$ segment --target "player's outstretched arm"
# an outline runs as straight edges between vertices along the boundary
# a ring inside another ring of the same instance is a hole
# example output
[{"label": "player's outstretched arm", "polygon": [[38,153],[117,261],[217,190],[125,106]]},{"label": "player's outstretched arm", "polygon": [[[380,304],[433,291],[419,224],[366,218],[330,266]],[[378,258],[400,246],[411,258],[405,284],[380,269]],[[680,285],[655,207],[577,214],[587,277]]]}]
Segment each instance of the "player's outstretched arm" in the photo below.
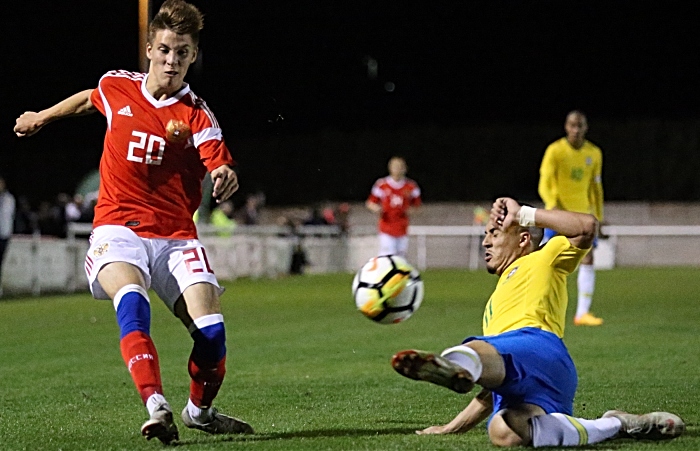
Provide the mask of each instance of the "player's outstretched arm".
[{"label": "player's outstretched arm", "polygon": [[212,171],[211,172],[211,178],[214,184],[213,187],[212,196],[216,198],[217,203],[221,203],[229,198],[238,190],[239,186],[236,172],[229,165],[225,164],[220,166]]},{"label": "player's outstretched arm", "polygon": [[598,222],[594,215],[557,210],[536,209],[526,206],[522,207],[512,198],[499,198],[494,202],[491,212],[491,220],[503,229],[516,225],[527,227],[534,226],[544,228],[549,228],[568,238],[572,245],[581,249],[591,248],[598,229]]},{"label": "player's outstretched arm", "polygon": [[472,400],[469,405],[452,420],[448,424],[440,426],[432,426],[416,432],[417,434],[422,435],[460,433],[467,432],[477,425],[491,414],[493,409],[492,398],[490,390],[486,389],[482,389]]},{"label": "player's outstretched arm", "polygon": [[37,132],[44,126],[53,121],[64,118],[88,114],[97,111],[89,98],[93,90],[89,89],[75,94],[47,109],[38,112],[28,111],[22,114],[16,121],[14,131],[18,137],[24,137],[33,135]]}]

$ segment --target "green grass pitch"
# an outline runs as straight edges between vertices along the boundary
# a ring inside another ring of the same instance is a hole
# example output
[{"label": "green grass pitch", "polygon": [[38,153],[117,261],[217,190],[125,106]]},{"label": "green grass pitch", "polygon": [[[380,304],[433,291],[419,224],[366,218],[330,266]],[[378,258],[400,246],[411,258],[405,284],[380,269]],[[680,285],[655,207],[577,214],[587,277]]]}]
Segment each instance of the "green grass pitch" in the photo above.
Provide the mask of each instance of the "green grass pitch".
[{"label": "green grass pitch", "polygon": [[[440,350],[480,331],[483,306],[496,282],[496,276],[454,270],[424,271],[426,294],[422,307],[411,319],[399,325],[378,325],[358,313],[350,296],[351,274],[301,276],[272,280],[239,280],[228,284],[222,299],[228,334],[228,375],[216,403],[221,411],[245,418],[258,432],[253,436],[217,437],[186,429],[178,419],[182,447],[195,450],[241,449],[312,450],[472,450],[497,449],[489,444],[484,426],[459,436],[417,436],[414,430],[448,421],[468,403],[472,395],[458,395],[439,387],[402,378],[391,369],[388,361],[394,352],[407,348]],[[146,442],[138,431],[147,416],[119,354],[117,327],[110,302],[93,300],[88,293],[0,301],[0,450],[134,450],[163,448],[159,442]],[[666,410],[678,413],[687,423],[686,435],[667,443],[620,441],[599,444],[592,449],[623,450],[700,450],[700,294],[700,270],[692,268],[622,269],[598,272],[594,311],[607,321],[600,328],[578,328],[571,325],[575,277],[571,277],[569,316],[565,340],[576,363],[580,379],[574,414],[591,419],[614,407],[635,412]],[[192,345],[186,331],[153,294],[152,334],[159,351],[166,395],[177,414],[183,408],[188,392],[187,359]]]}]

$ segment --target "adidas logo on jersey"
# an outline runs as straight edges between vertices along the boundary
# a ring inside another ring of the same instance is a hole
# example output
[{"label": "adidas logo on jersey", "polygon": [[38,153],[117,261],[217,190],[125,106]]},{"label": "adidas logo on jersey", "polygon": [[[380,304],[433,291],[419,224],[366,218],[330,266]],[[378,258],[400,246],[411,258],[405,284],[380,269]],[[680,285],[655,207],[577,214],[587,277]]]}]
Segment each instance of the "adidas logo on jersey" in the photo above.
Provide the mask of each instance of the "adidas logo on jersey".
[{"label": "adidas logo on jersey", "polygon": [[126,106],[119,110],[117,114],[126,116],[130,117],[134,117],[132,113],[129,105]]}]

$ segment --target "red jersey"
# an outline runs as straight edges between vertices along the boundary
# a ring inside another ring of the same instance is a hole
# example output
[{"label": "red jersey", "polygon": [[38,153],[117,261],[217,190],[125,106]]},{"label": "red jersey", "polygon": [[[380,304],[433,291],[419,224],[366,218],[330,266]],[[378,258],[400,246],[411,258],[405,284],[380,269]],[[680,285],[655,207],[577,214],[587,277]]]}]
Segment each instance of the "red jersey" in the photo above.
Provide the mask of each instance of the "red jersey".
[{"label": "red jersey", "polygon": [[405,178],[400,181],[396,181],[389,176],[377,180],[373,186],[368,201],[379,204],[382,207],[379,225],[380,232],[393,236],[402,236],[406,235],[409,222],[408,218],[407,211],[410,206],[418,206],[422,203],[420,189],[415,181]]},{"label": "red jersey", "polygon": [[[147,74],[122,71],[110,71],[100,79],[99,87],[92,92],[90,101],[107,119],[107,128],[100,165],[100,185],[93,226],[108,225],[120,225],[128,227],[141,237],[184,239],[197,238],[197,232],[192,217],[202,200],[201,183],[207,171],[211,171],[222,165],[234,163],[224,142],[218,123],[204,101],[193,93],[187,84],[174,96],[164,100],[157,100],[146,89]],[[166,138],[166,125],[172,119],[182,121],[190,127],[193,135],[182,143],[170,143]]]}]

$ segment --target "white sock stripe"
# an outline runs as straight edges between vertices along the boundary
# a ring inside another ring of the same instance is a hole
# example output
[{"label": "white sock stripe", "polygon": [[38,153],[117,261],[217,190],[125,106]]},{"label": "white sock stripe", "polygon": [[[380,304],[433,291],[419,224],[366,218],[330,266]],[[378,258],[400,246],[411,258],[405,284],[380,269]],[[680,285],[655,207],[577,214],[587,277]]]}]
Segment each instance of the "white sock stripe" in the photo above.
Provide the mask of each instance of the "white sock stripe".
[{"label": "white sock stripe", "polygon": [[194,319],[192,324],[190,325],[189,330],[190,333],[194,332],[196,329],[200,329],[219,323],[223,323],[224,319],[222,314],[211,314],[209,315],[205,315],[196,319]]},{"label": "white sock stripe", "polygon": [[158,393],[155,393],[149,397],[146,402],[146,407],[150,416],[156,411],[162,408],[172,411],[171,407],[163,395]]},{"label": "white sock stripe", "polygon": [[561,413],[552,413],[552,414],[536,416],[530,419],[534,447],[555,446],[580,446],[598,443],[613,438],[620,432],[621,421],[610,421],[614,418],[601,418],[593,420],[572,417]]},{"label": "white sock stripe", "polygon": [[147,292],[144,288],[137,284],[127,284],[120,289],[115,295],[113,301],[114,309],[116,311],[121,301],[122,297],[126,294],[130,292],[136,292],[140,294],[150,303],[150,300],[148,296]]},{"label": "white sock stripe", "polygon": [[[473,378],[474,382],[478,381],[483,371],[483,365],[477,352],[465,345],[459,345],[447,349],[442,352],[441,356],[451,360],[469,371]],[[453,354],[453,356],[460,356],[461,358],[452,360],[448,354]]]}]

